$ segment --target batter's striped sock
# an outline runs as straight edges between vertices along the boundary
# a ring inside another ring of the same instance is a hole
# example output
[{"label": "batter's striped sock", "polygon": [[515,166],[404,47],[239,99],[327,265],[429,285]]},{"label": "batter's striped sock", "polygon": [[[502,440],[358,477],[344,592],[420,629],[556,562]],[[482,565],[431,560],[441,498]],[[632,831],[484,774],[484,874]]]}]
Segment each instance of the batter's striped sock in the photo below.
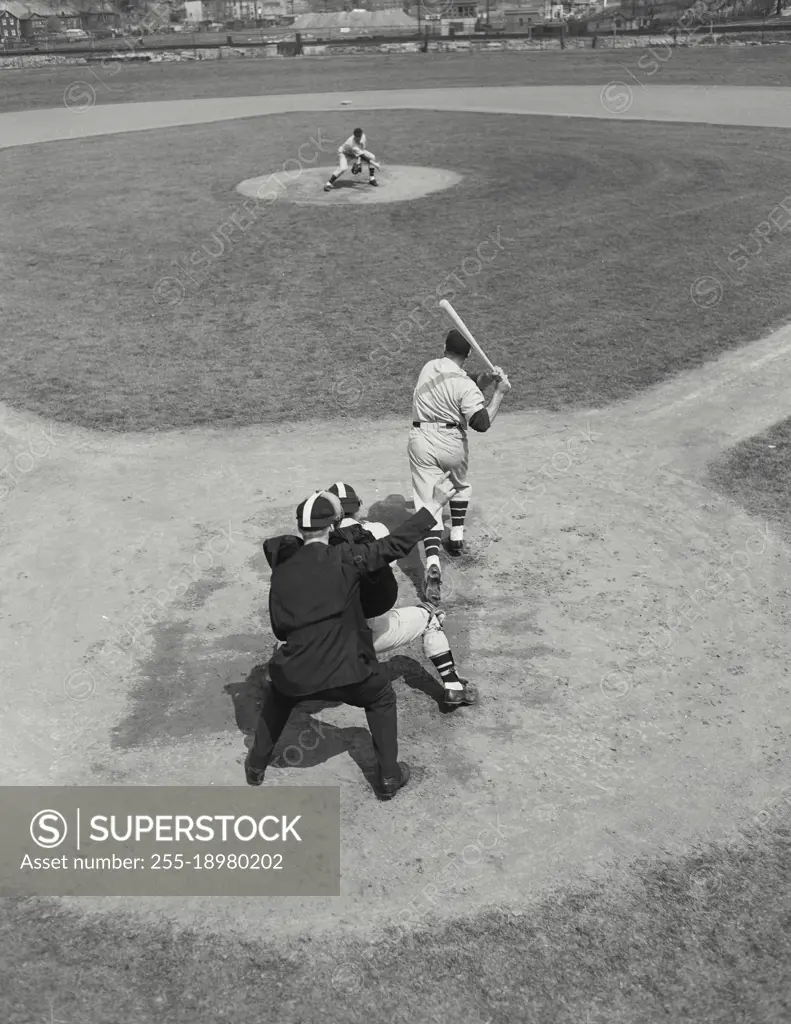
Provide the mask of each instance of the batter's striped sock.
[{"label": "batter's striped sock", "polygon": [[424,547],[426,559],[426,569],[433,565],[440,566],[440,560],[439,555],[441,546],[442,530],[434,530],[424,541]]},{"label": "batter's striped sock", "polygon": [[468,500],[451,499],[449,503],[451,518],[451,524],[450,539],[456,541],[463,540],[464,526],[469,504]]},{"label": "batter's striped sock", "polygon": [[439,673],[444,687],[450,690],[461,690],[463,687],[456,670],[454,659],[451,650],[446,653],[434,656],[430,659]]}]

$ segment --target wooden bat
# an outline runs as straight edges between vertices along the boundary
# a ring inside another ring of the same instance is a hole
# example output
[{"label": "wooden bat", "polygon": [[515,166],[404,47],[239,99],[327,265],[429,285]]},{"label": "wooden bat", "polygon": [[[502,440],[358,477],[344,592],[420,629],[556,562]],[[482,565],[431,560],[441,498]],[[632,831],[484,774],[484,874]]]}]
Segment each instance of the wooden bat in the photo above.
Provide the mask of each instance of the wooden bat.
[{"label": "wooden bat", "polygon": [[446,312],[457,328],[481,358],[490,370],[495,370],[494,364],[488,358],[481,347],[459,315],[447,299],[443,299],[439,302],[439,306]]}]

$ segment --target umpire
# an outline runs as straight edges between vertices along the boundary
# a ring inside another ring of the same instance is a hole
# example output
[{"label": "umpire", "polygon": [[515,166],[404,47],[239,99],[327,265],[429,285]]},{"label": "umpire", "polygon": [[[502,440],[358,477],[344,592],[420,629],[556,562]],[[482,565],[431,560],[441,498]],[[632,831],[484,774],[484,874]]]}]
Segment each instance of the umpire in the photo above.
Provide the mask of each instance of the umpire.
[{"label": "umpire", "polygon": [[446,473],[434,486],[432,501],[385,538],[370,543],[329,545],[329,536],[344,515],[338,497],[328,492],[317,492],[297,507],[297,519],[301,537],[275,537],[263,543],[272,571],[269,598],[270,621],[275,638],[283,642],[268,664],[271,683],[264,699],[252,746],[244,764],[249,785],[261,785],[275,746],[295,705],[302,701],[318,699],[345,703],[365,710],[379,767],[373,789],[381,800],[390,800],[410,779],[409,765],[398,762],[396,697],[391,682],[381,674],[374,650],[372,633],[364,617],[359,594],[362,577],[402,558],[434,528],[436,516],[456,492]]}]

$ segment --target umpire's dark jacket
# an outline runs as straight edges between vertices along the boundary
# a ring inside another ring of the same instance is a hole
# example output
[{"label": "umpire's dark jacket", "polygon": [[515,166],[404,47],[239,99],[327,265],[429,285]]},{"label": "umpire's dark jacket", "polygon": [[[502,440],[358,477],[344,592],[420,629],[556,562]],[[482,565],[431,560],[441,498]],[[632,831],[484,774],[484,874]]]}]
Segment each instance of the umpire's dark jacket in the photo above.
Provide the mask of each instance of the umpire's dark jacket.
[{"label": "umpire's dark jacket", "polygon": [[373,673],[376,663],[372,634],[366,622],[360,600],[360,583],[363,577],[403,557],[435,528],[435,517],[426,509],[422,509],[387,537],[368,543],[327,545],[320,543],[303,544],[300,537],[282,536],[264,541],[264,551],[272,570],[269,599],[270,621],[275,638],[286,643],[276,651],[269,665],[270,678],[275,687],[286,695],[301,697],[327,689],[360,683]]}]

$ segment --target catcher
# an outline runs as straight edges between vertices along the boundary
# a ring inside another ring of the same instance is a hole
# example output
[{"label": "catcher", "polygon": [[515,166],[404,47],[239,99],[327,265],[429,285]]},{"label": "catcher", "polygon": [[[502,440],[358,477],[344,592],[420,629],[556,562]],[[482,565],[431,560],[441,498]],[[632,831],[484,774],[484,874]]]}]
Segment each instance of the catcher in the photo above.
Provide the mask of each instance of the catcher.
[{"label": "catcher", "polygon": [[374,186],[379,186],[376,177],[376,171],[379,167],[374,155],[366,149],[367,142],[366,137],[362,129],[357,127],[353,133],[338,149],[339,164],[337,169],[330,177],[324,188],[325,192],[331,191],[339,177],[349,168],[349,161],[352,160],[351,171],[354,175],[361,173],[363,162],[367,163],[369,171],[369,183]]},{"label": "catcher", "polygon": [[[395,608],[398,595],[398,584],[392,569],[389,565],[362,578],[360,594],[363,613],[373,634],[374,648],[377,655],[387,654],[421,637],[425,657],[435,666],[443,686],[446,706],[471,705],[477,703],[477,691],[467,681],[459,677],[447,637],[442,628],[446,614],[428,604],[416,606]],[[360,520],[361,501],[352,486],[337,481],[327,491],[338,496],[345,516],[330,537],[330,543],[368,544],[388,536],[389,532],[385,524]]]},{"label": "catcher", "polygon": [[[443,688],[445,706],[452,707],[477,703],[476,689],[459,677],[447,637],[442,628],[445,614],[428,605],[399,608],[394,608],[398,595],[398,585],[392,567],[388,566],[362,576],[359,593],[363,615],[373,636],[373,647],[377,656],[391,652],[421,637],[425,656],[437,669]],[[329,544],[369,545],[390,535],[387,527],[380,523],[361,522],[357,517],[362,505],[353,488],[342,483],[335,483],[327,491],[339,498],[345,516],[329,535]],[[285,535],[264,542],[265,556],[272,569],[292,557],[303,545],[301,537]]]}]

